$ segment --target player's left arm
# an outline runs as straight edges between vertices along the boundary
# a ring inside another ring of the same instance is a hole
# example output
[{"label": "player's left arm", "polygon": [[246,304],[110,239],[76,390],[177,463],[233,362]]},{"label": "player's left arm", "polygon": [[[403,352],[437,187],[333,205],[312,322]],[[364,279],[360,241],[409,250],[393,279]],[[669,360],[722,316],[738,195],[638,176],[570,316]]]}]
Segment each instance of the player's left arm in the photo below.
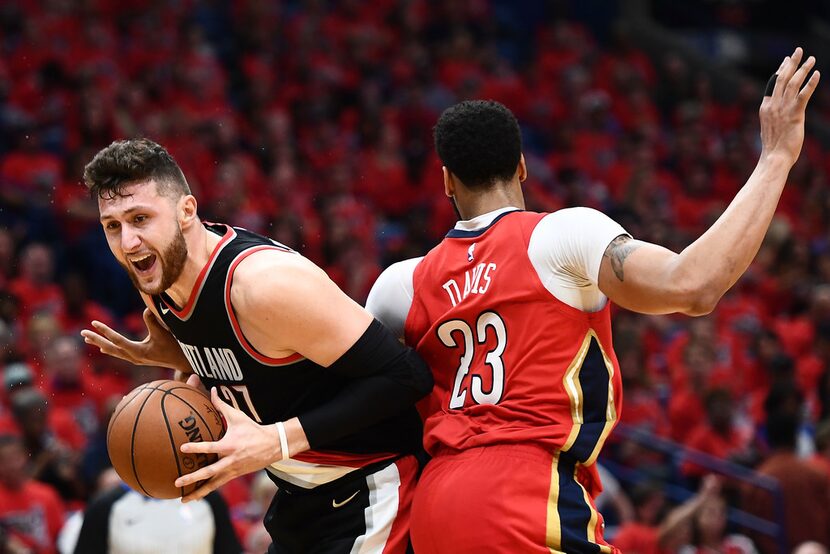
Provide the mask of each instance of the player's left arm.
[{"label": "player's left arm", "polygon": [[369,313],[340,290],[324,271],[301,256],[272,252],[262,252],[250,256],[251,264],[235,277],[231,296],[245,334],[254,347],[273,357],[294,352],[351,380],[349,387],[324,406],[300,415],[299,420],[311,448],[317,448],[400,412],[427,394],[433,388],[430,369],[413,350],[399,343],[396,337]]},{"label": "player's left arm", "polygon": [[[247,340],[264,355],[277,358],[297,353],[334,372],[351,378],[350,384],[328,403],[283,422],[287,437],[288,456],[320,446],[369,426],[412,405],[431,390],[432,378],[429,369],[421,359],[334,284],[324,272],[300,256],[265,251],[248,256],[238,267],[231,290],[232,305]],[[212,398],[228,423],[228,431],[221,441],[210,443],[193,443],[181,446],[184,452],[209,452],[221,455],[218,462],[178,479],[175,486],[180,487],[203,480],[208,480],[183,500],[198,499],[233,478],[262,468],[283,458],[277,424],[258,425],[240,411],[220,401],[214,389]]]},{"label": "player's left arm", "polygon": [[806,106],[819,81],[819,72],[810,73],[816,61],[812,56],[802,63],[803,51],[798,47],[792,55],[785,58],[777,72],[772,91],[763,97],[759,111],[762,150],[755,168],[745,184],[715,223],[683,251],[677,254],[665,248],[619,236],[607,248],[600,268],[599,286],[603,293],[622,306],[635,311],[647,313],[681,312],[690,315],[703,315],[712,311],[719,300],[746,270],[758,251],[774,214],[790,170],[799,157],[803,143]]}]

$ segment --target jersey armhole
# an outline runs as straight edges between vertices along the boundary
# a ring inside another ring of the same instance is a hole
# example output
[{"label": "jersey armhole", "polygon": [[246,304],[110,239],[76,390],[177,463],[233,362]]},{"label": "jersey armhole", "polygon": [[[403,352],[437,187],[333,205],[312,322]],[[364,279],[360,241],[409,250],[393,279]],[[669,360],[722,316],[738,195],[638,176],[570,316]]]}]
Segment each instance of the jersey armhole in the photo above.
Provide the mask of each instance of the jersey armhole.
[{"label": "jersey armhole", "polygon": [[275,358],[267,356],[261,353],[253,347],[244,335],[237,318],[231,300],[231,288],[233,279],[233,275],[238,265],[247,257],[252,254],[265,250],[274,250],[278,252],[291,253],[276,246],[262,245],[245,250],[236,256],[229,266],[225,283],[224,299],[227,315],[235,336],[238,342],[246,352],[249,355],[258,362],[264,365],[278,367],[292,364],[305,359],[301,354],[297,353],[281,358]]},{"label": "jersey armhole", "polygon": [[[553,301],[555,309],[567,317],[573,318],[582,322],[589,318],[592,312],[587,312],[568,304],[558,297],[550,290],[546,286],[533,263],[528,250],[533,233],[536,228],[549,213],[538,213],[538,218],[534,221],[532,226],[524,224],[520,225],[525,251],[524,261],[529,271],[533,276],[534,286],[539,293],[545,297],[549,298]],[[605,306],[596,313],[602,312],[608,305],[607,300]]]}]

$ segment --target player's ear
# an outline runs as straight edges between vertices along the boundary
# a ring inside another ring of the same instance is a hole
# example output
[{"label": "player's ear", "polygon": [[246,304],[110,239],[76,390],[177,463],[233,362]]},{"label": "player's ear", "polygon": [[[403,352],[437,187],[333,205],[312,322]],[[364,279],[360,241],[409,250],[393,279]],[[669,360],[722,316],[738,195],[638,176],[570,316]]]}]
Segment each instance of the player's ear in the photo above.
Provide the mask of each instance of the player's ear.
[{"label": "player's ear", "polygon": [[450,172],[446,166],[442,166],[444,186],[446,196],[451,198],[455,196],[455,180],[454,175]]},{"label": "player's ear", "polygon": [[197,201],[193,195],[184,195],[179,199],[178,206],[178,215],[180,224],[183,229],[194,223],[199,223],[199,219],[197,213]]},{"label": "player's ear", "polygon": [[527,179],[528,173],[525,158],[523,154],[521,154],[519,164],[517,170],[519,182],[523,182]]}]

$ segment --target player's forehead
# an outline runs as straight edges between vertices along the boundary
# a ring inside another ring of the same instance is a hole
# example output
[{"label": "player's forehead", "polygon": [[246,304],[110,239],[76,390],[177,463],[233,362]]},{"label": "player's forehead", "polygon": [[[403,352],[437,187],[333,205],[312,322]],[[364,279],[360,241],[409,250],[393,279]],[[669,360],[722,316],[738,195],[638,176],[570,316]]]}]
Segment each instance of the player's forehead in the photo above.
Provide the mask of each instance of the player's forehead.
[{"label": "player's forehead", "polygon": [[131,183],[123,187],[118,195],[99,197],[98,202],[101,220],[115,218],[133,212],[138,209],[146,209],[157,210],[162,209],[170,200],[159,193],[159,189],[155,181],[151,179],[150,180]]}]

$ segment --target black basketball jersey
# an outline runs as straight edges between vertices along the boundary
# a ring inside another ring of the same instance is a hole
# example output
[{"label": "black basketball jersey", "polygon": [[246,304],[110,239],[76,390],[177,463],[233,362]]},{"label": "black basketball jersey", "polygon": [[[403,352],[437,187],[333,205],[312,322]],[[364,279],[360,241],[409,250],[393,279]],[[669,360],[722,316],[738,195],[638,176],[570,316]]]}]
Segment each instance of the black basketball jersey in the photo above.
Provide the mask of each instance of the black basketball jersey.
[{"label": "black basketball jersey", "polygon": [[[178,341],[190,364],[207,388],[216,386],[220,397],[263,425],[290,419],[327,402],[348,384],[347,379],[297,354],[281,359],[269,357],[255,350],[242,333],[230,301],[230,290],[234,272],[239,263],[250,254],[266,249],[282,252],[288,256],[300,255],[288,247],[246,230],[225,225],[204,223],[207,229],[222,237],[197,279],[186,305],[180,309],[165,293],[152,297],[155,308]],[[305,452],[268,468],[281,482],[307,489],[333,481],[356,470],[420,450],[421,420],[414,408],[326,446],[325,450]]]}]

